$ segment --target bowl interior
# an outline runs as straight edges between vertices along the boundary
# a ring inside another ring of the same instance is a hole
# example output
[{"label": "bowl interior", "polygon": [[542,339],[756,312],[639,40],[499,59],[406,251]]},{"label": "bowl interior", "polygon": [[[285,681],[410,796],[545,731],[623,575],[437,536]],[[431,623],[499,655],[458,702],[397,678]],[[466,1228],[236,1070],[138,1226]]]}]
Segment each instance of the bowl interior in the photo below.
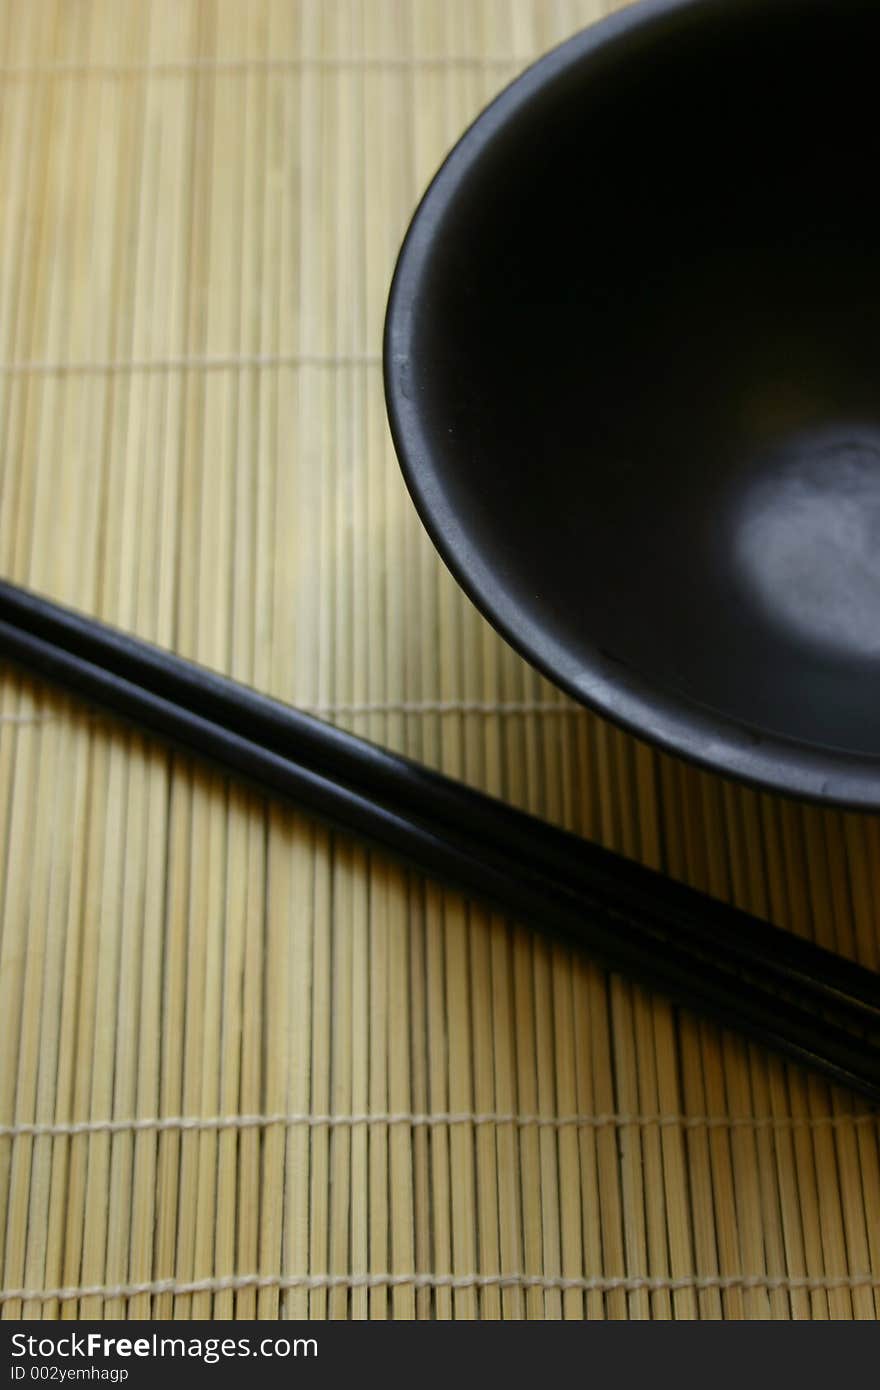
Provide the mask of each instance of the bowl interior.
[{"label": "bowl interior", "polygon": [[755,745],[773,737],[859,759],[880,757],[880,139],[876,91],[880,7],[849,0],[741,0],[644,6],[552,54],[488,110],[449,160],[416,217],[402,261],[406,305],[391,303],[392,395],[400,396],[397,429],[406,472],[427,523],[467,587],[516,642],[572,691],[662,740],[668,712],[679,732],[666,741],[689,752],[680,730],[693,719],[695,755],[725,765],[712,731],[737,729]]}]

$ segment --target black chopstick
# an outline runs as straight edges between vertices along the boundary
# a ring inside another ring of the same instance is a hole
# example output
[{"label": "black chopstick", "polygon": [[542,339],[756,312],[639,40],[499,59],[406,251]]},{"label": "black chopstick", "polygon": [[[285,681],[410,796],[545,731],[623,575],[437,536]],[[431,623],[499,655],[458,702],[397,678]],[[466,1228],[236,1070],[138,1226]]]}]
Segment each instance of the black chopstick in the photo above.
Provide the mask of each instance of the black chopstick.
[{"label": "black chopstick", "polygon": [[[589,949],[609,967],[627,971],[672,996],[880,1100],[880,1055],[862,1036],[876,1022],[879,977],[870,972],[521,813],[152,646],[11,585],[0,582],[0,653],[238,774],[264,790],[300,804],[336,826],[349,829],[516,918]],[[837,1012],[837,1024],[822,1018],[816,1007]],[[777,941],[783,965],[773,957]]]},{"label": "black chopstick", "polygon": [[605,849],[541,821],[433,771],[161,649],[4,581],[0,581],[0,618],[28,634],[76,654],[261,745],[363,791],[371,799],[447,826],[457,833],[542,865],[543,872],[577,892],[585,907],[598,909],[630,926],[632,921],[710,958],[715,963],[754,975],[777,990],[793,989],[843,1021],[858,1027],[880,1022],[880,976],[809,942]]}]

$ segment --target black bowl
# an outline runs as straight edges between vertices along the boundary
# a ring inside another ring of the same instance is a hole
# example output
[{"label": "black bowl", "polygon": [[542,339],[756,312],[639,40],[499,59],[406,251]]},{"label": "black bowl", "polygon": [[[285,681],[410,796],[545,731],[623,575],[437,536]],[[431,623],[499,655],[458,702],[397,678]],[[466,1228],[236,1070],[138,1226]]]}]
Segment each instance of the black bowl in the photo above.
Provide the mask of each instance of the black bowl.
[{"label": "black bowl", "polygon": [[785,792],[864,807],[880,805],[880,102],[880,5],[870,0],[648,0],[571,39],[518,78],[472,125],[443,165],[414,216],[397,264],[385,325],[385,388],[393,436],[415,504],[446,562],[479,607],[518,649],[568,692],[629,729],[704,765]]}]

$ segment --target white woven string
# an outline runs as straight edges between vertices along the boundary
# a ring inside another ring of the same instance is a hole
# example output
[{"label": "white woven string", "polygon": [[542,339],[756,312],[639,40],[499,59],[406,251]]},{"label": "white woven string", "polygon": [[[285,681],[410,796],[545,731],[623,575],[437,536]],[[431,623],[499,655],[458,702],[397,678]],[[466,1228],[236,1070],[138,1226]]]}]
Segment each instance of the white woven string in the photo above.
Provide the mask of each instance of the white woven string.
[{"label": "white woven string", "polygon": [[301,56],[285,58],[221,59],[208,58],[125,64],[93,63],[54,63],[31,65],[0,65],[0,81],[31,80],[46,77],[105,78],[114,79],[137,77],[171,77],[202,73],[245,76],[250,73],[282,73],[316,70],[373,70],[378,71],[397,70],[461,68],[506,71],[519,68],[534,60],[534,55],[484,56],[455,54],[451,55],[375,55]]},{"label": "white woven string", "polygon": [[[324,718],[375,715],[442,715],[522,716],[539,715],[585,716],[588,711],[576,705],[550,701],[492,703],[467,700],[443,701],[403,701],[355,703],[298,704],[297,709],[304,713]],[[0,723],[21,724],[50,723],[56,716],[0,715]],[[103,717],[97,714],[90,714],[91,718],[100,721]]]},{"label": "white woven string", "polygon": [[0,363],[0,373],[7,376],[24,375],[96,375],[175,372],[192,370],[213,371],[312,366],[316,367],[381,366],[381,355],[373,353],[322,354],[301,352],[284,354],[247,354],[183,355],[160,358],[126,358],[102,360],[25,360]]},{"label": "white woven string", "polygon": [[326,704],[300,707],[307,713],[319,716],[331,716],[379,714],[417,714],[512,715],[550,714],[571,715],[582,715],[586,713],[585,709],[573,704],[556,701],[509,701],[496,704],[487,701],[467,700],[448,700],[444,701],[411,701]]},{"label": "white woven string", "polygon": [[872,1274],[837,1276],[801,1276],[746,1274],[670,1277],[630,1276],[608,1277],[573,1277],[530,1275],[520,1273],[459,1275],[426,1273],[373,1273],[367,1274],[267,1275],[250,1274],[182,1281],[170,1279],[111,1285],[70,1286],[47,1289],[21,1288],[0,1291],[0,1303],[14,1301],[63,1301],[86,1297],[126,1298],[149,1294],[171,1294],[182,1295],[254,1289],[358,1289],[407,1287],[449,1289],[514,1288],[593,1292],[661,1292],[754,1289],[795,1291],[880,1288],[880,1277]]},{"label": "white woven string", "polygon": [[183,1117],[179,1116],[91,1120],[72,1122],[25,1122],[0,1126],[0,1138],[73,1137],[77,1135],[206,1131],[265,1129],[276,1127],[341,1128],[365,1125],[374,1127],[403,1125],[414,1128],[429,1127],[512,1125],[520,1129],[533,1127],[559,1130],[574,1127],[588,1129],[662,1127],[666,1128],[775,1130],[812,1129],[875,1125],[880,1117],[872,1114],[789,1117],[697,1116],[649,1114],[617,1114],[549,1116],[498,1112],[452,1112],[426,1113],[392,1112],[384,1113],[324,1114],[295,1113]]}]

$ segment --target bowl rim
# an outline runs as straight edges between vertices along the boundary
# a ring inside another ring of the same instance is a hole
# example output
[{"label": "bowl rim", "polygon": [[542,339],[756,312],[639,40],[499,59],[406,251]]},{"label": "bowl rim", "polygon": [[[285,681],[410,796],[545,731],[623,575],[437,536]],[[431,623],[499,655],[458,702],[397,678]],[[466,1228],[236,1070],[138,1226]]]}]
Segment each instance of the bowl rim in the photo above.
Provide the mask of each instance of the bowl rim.
[{"label": "bowl rim", "polygon": [[577,660],[507,589],[502,579],[474,547],[443,489],[442,447],[424,431],[410,387],[413,308],[445,214],[488,144],[551,83],[636,31],[679,12],[731,8],[728,0],[639,0],[574,35],[527,67],[481,111],[450,150],[416,206],[398,254],[389,289],[384,324],[382,362],[385,402],[392,439],[407,488],[420,518],[440,556],[464,592],[507,642],[552,682],[577,701],[641,739],[718,774],[762,788],[816,802],[864,810],[880,808],[880,758],[804,742],[737,721],[657,683],[592,647],[587,661]]}]

